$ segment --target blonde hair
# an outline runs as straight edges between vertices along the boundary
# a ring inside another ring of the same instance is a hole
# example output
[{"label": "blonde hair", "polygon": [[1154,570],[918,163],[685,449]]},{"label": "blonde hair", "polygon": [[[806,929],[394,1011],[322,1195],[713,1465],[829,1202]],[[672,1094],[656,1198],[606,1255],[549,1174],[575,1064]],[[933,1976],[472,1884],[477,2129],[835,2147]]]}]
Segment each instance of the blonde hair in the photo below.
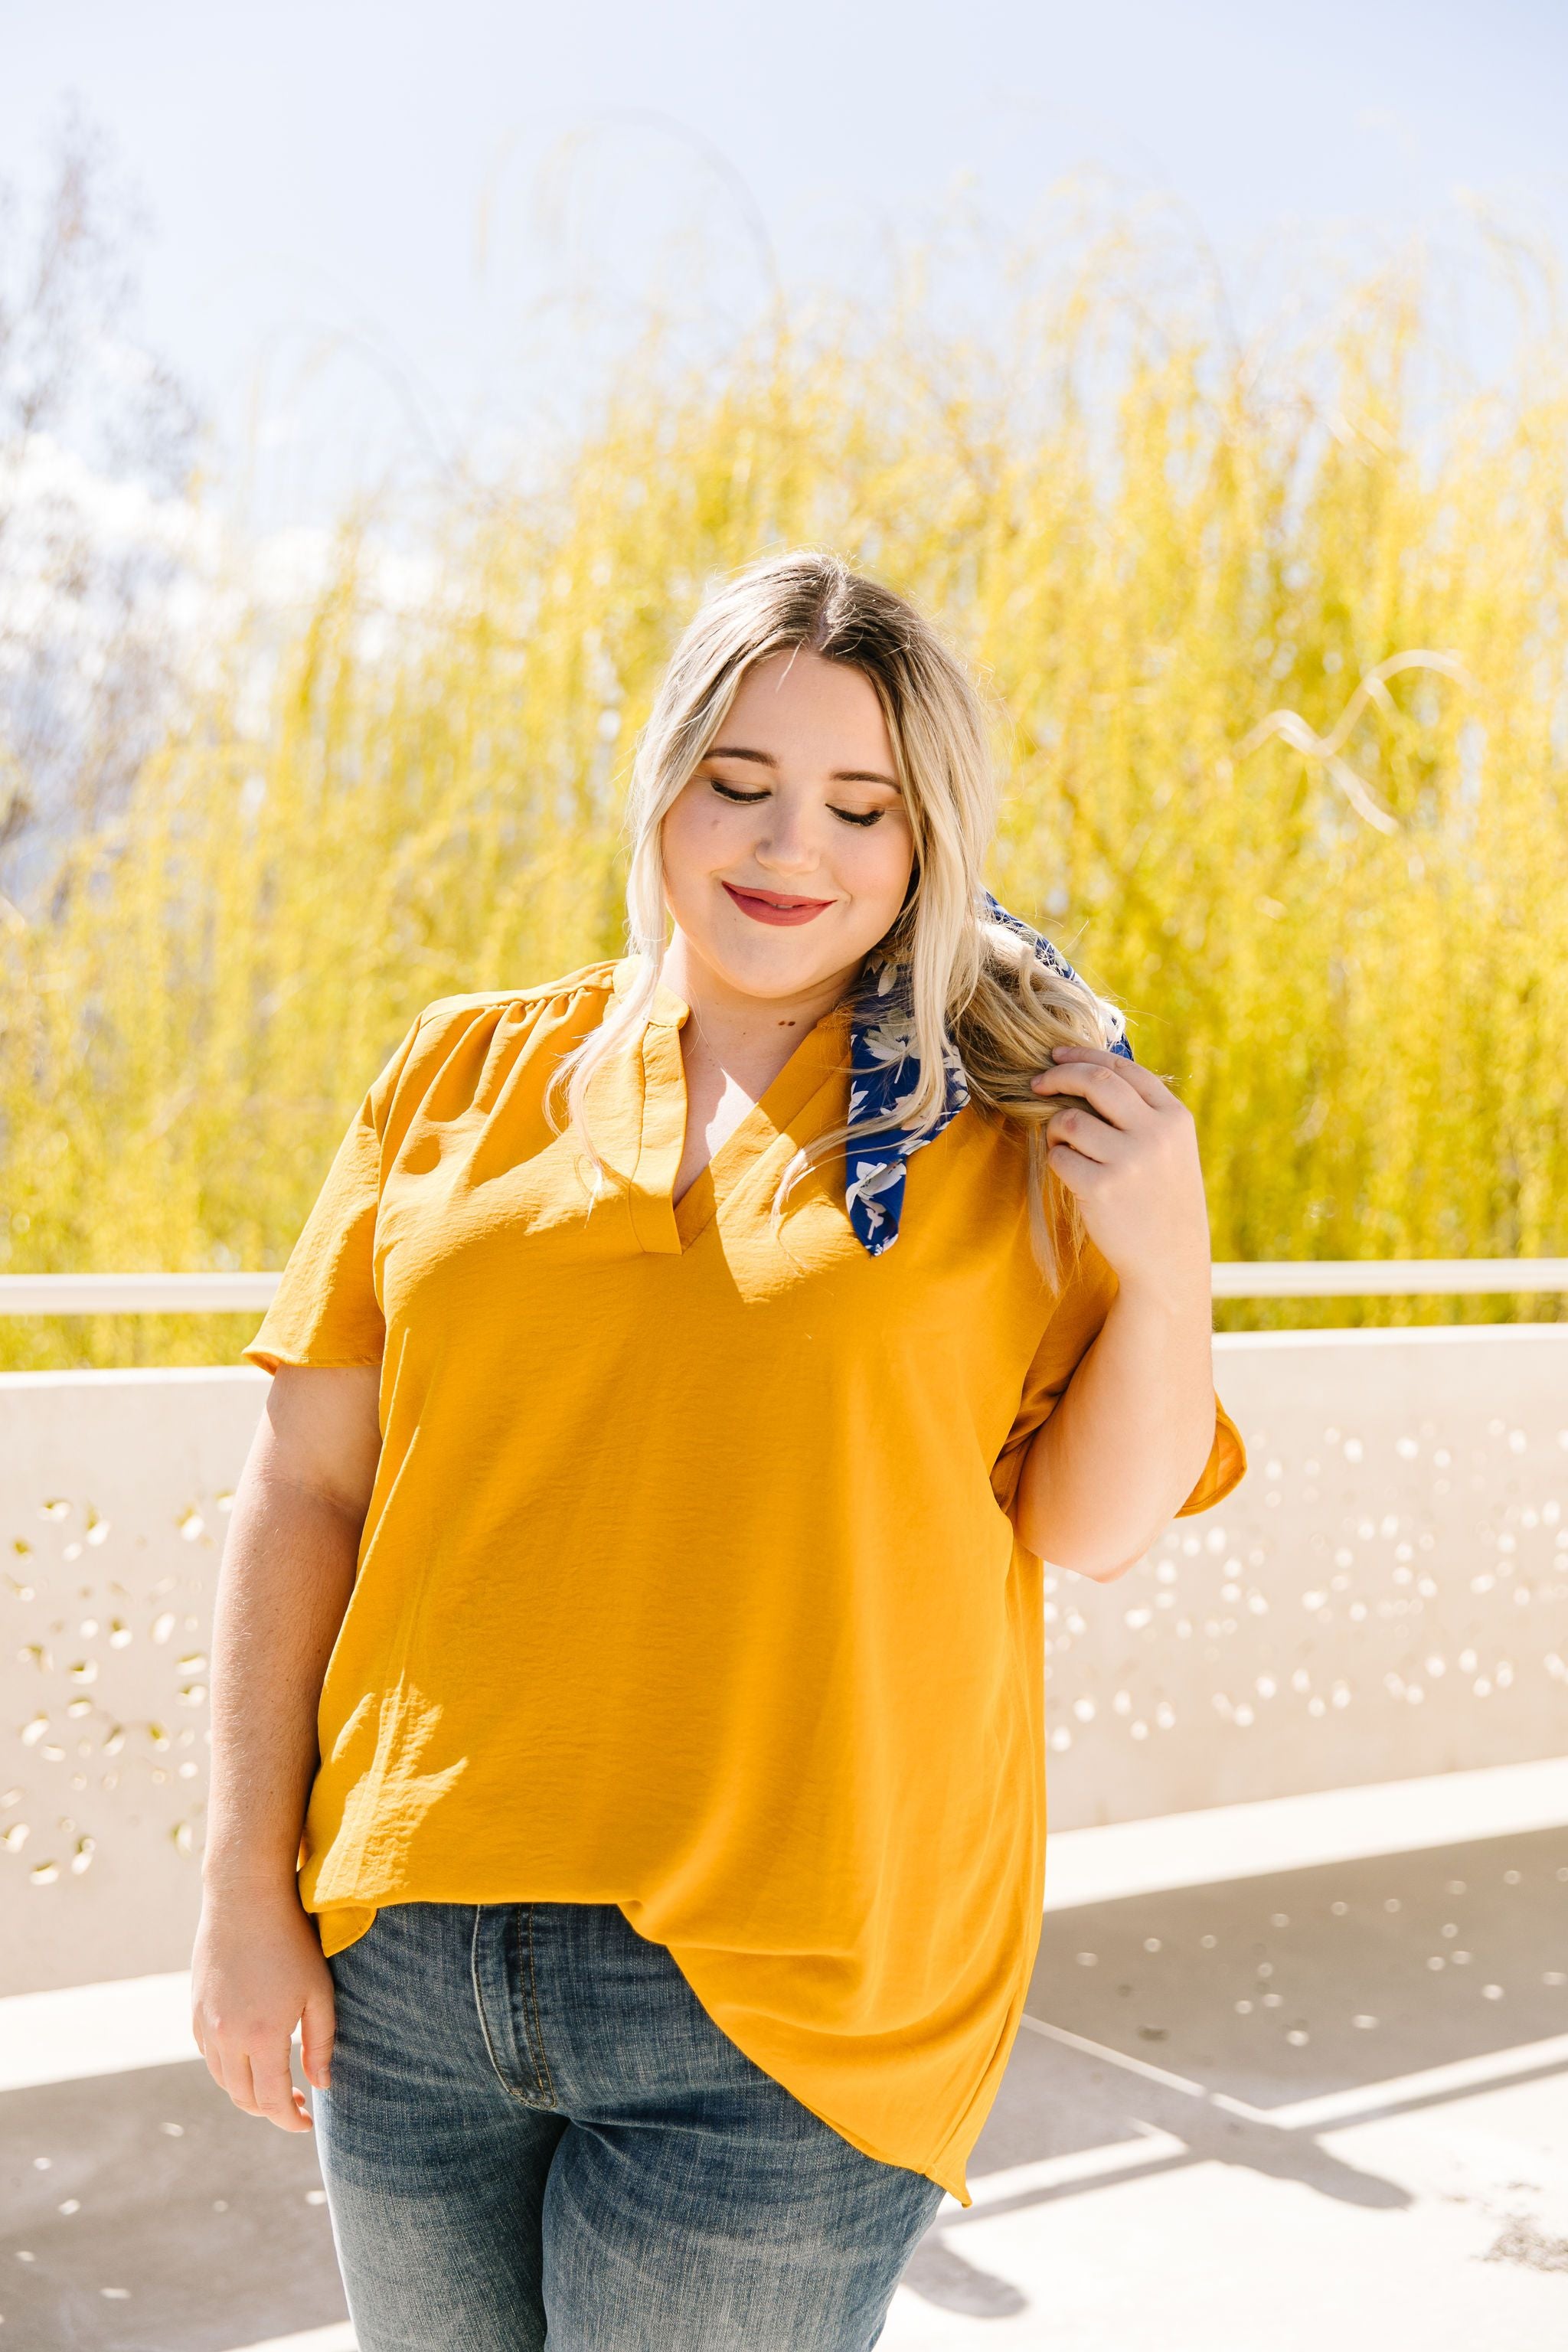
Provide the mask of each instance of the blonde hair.
[{"label": "blonde hair", "polygon": [[1040,961],[1026,940],[984,916],[982,866],[996,823],[997,790],[983,705],[963,667],[910,603],[828,552],[810,549],[763,558],[732,575],[704,603],[678,644],[637,747],[629,795],[628,950],[641,960],[631,985],[557,1073],[569,1120],[586,1142],[587,1088],[599,1064],[640,1033],[654,1000],[667,943],[662,820],[715,740],[745,672],[772,655],[803,649],[859,670],[879,695],[916,845],[912,886],[899,917],[875,952],[908,966],[920,1086],[902,1098],[896,1119],[841,1124],[795,1157],[780,1185],[774,1219],[805,1169],[892,1124],[925,1125],[945,1106],[944,1038],[952,1036],[967,1078],[971,1102],[983,1113],[1016,1121],[1027,1139],[1031,1224],[1043,1273],[1056,1284],[1081,1251],[1084,1232],[1075,1199],[1047,1166],[1044,1123],[1074,1097],[1034,1095],[1029,1086],[1058,1044],[1105,1045],[1120,1016],[1108,1002]]}]

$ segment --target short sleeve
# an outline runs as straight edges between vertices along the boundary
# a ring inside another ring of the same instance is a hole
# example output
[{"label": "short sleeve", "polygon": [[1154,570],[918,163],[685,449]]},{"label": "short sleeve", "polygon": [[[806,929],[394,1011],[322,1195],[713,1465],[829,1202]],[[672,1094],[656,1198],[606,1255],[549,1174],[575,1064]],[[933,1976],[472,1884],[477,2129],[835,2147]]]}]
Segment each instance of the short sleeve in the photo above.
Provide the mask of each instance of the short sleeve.
[{"label": "short sleeve", "polygon": [[[1028,1443],[1054,1411],[1081,1360],[1103,1325],[1119,1286],[1117,1276],[1099,1249],[1086,1236],[1079,1265],[1049,1322],[1026,1375],[1017,1415],[992,1474],[993,1489],[1003,1508],[1010,1513]],[[1247,1471],[1247,1453],[1239,1431],[1215,1391],[1215,1430],[1208,1458],[1194,1487],[1173,1516],[1189,1516],[1211,1507],[1235,1489]]]},{"label": "short sleeve", "polygon": [[1010,1512],[1027,1445],[1054,1411],[1080,1360],[1102,1327],[1119,1286],[1116,1274],[1095,1244],[1085,1235],[1079,1258],[1055,1307],[1026,1375],[1017,1412],[992,1474],[992,1486],[1003,1509]]},{"label": "short sleeve", "polygon": [[1247,1467],[1246,1449],[1239,1431],[1215,1392],[1215,1432],[1207,1462],[1188,1497],[1179,1506],[1174,1517],[1192,1515],[1207,1509],[1226,1497],[1238,1485]]},{"label": "short sleeve", "polygon": [[386,1333],[374,1283],[375,1225],[381,1189],[384,1138],[390,1104],[421,1025],[416,1022],[367,1093],[339,1146],[326,1179],[285,1266],[279,1287],[255,1338],[241,1353],[270,1373],[283,1365],[330,1368],[380,1365]]}]

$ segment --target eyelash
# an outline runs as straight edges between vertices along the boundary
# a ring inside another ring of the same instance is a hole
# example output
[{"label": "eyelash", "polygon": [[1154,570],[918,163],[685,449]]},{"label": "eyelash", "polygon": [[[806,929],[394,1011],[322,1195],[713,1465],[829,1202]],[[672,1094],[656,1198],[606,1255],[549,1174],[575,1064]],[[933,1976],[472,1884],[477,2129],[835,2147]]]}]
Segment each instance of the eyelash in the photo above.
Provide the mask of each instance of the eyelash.
[{"label": "eyelash", "polygon": [[[748,805],[755,805],[768,796],[765,792],[745,793],[710,777],[710,782],[712,790],[721,797],[734,803]],[[868,829],[879,822],[885,812],[879,810],[858,814],[834,807],[832,812],[847,824],[861,829]]]}]

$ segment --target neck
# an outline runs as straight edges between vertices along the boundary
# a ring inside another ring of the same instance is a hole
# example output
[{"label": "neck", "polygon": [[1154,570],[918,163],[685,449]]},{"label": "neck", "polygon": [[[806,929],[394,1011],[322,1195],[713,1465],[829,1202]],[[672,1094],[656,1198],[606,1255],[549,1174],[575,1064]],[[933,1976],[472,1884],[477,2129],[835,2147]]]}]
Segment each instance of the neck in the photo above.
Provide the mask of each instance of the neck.
[{"label": "neck", "polygon": [[783,996],[756,997],[735,987],[701,958],[677,927],[664,961],[661,978],[689,1007],[691,1017],[685,1033],[689,1048],[698,1041],[689,1034],[695,1028],[705,1054],[721,1067],[773,1061],[776,1073],[805,1034],[841,1002],[858,979],[859,965],[834,974],[806,989]]}]

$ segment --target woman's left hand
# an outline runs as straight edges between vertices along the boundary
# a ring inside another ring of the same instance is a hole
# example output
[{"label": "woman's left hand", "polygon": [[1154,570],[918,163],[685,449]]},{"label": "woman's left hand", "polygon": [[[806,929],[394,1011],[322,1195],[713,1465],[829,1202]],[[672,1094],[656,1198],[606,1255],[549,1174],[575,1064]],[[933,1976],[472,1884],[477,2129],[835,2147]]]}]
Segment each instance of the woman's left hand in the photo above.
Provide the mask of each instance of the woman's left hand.
[{"label": "woman's left hand", "polygon": [[1115,1272],[1123,1289],[1153,1295],[1182,1307],[1201,1296],[1206,1315],[1211,1292],[1210,1245],[1205,1192],[1194,1122],[1188,1109],[1152,1072],[1107,1049],[1073,1045],[1055,1050],[1052,1067],[1032,1080],[1033,1090],[1045,1097],[1054,1090],[1081,1096],[1091,1108],[1068,1105],[1047,1119],[1048,1164],[1078,1199],[1088,1234]]}]

